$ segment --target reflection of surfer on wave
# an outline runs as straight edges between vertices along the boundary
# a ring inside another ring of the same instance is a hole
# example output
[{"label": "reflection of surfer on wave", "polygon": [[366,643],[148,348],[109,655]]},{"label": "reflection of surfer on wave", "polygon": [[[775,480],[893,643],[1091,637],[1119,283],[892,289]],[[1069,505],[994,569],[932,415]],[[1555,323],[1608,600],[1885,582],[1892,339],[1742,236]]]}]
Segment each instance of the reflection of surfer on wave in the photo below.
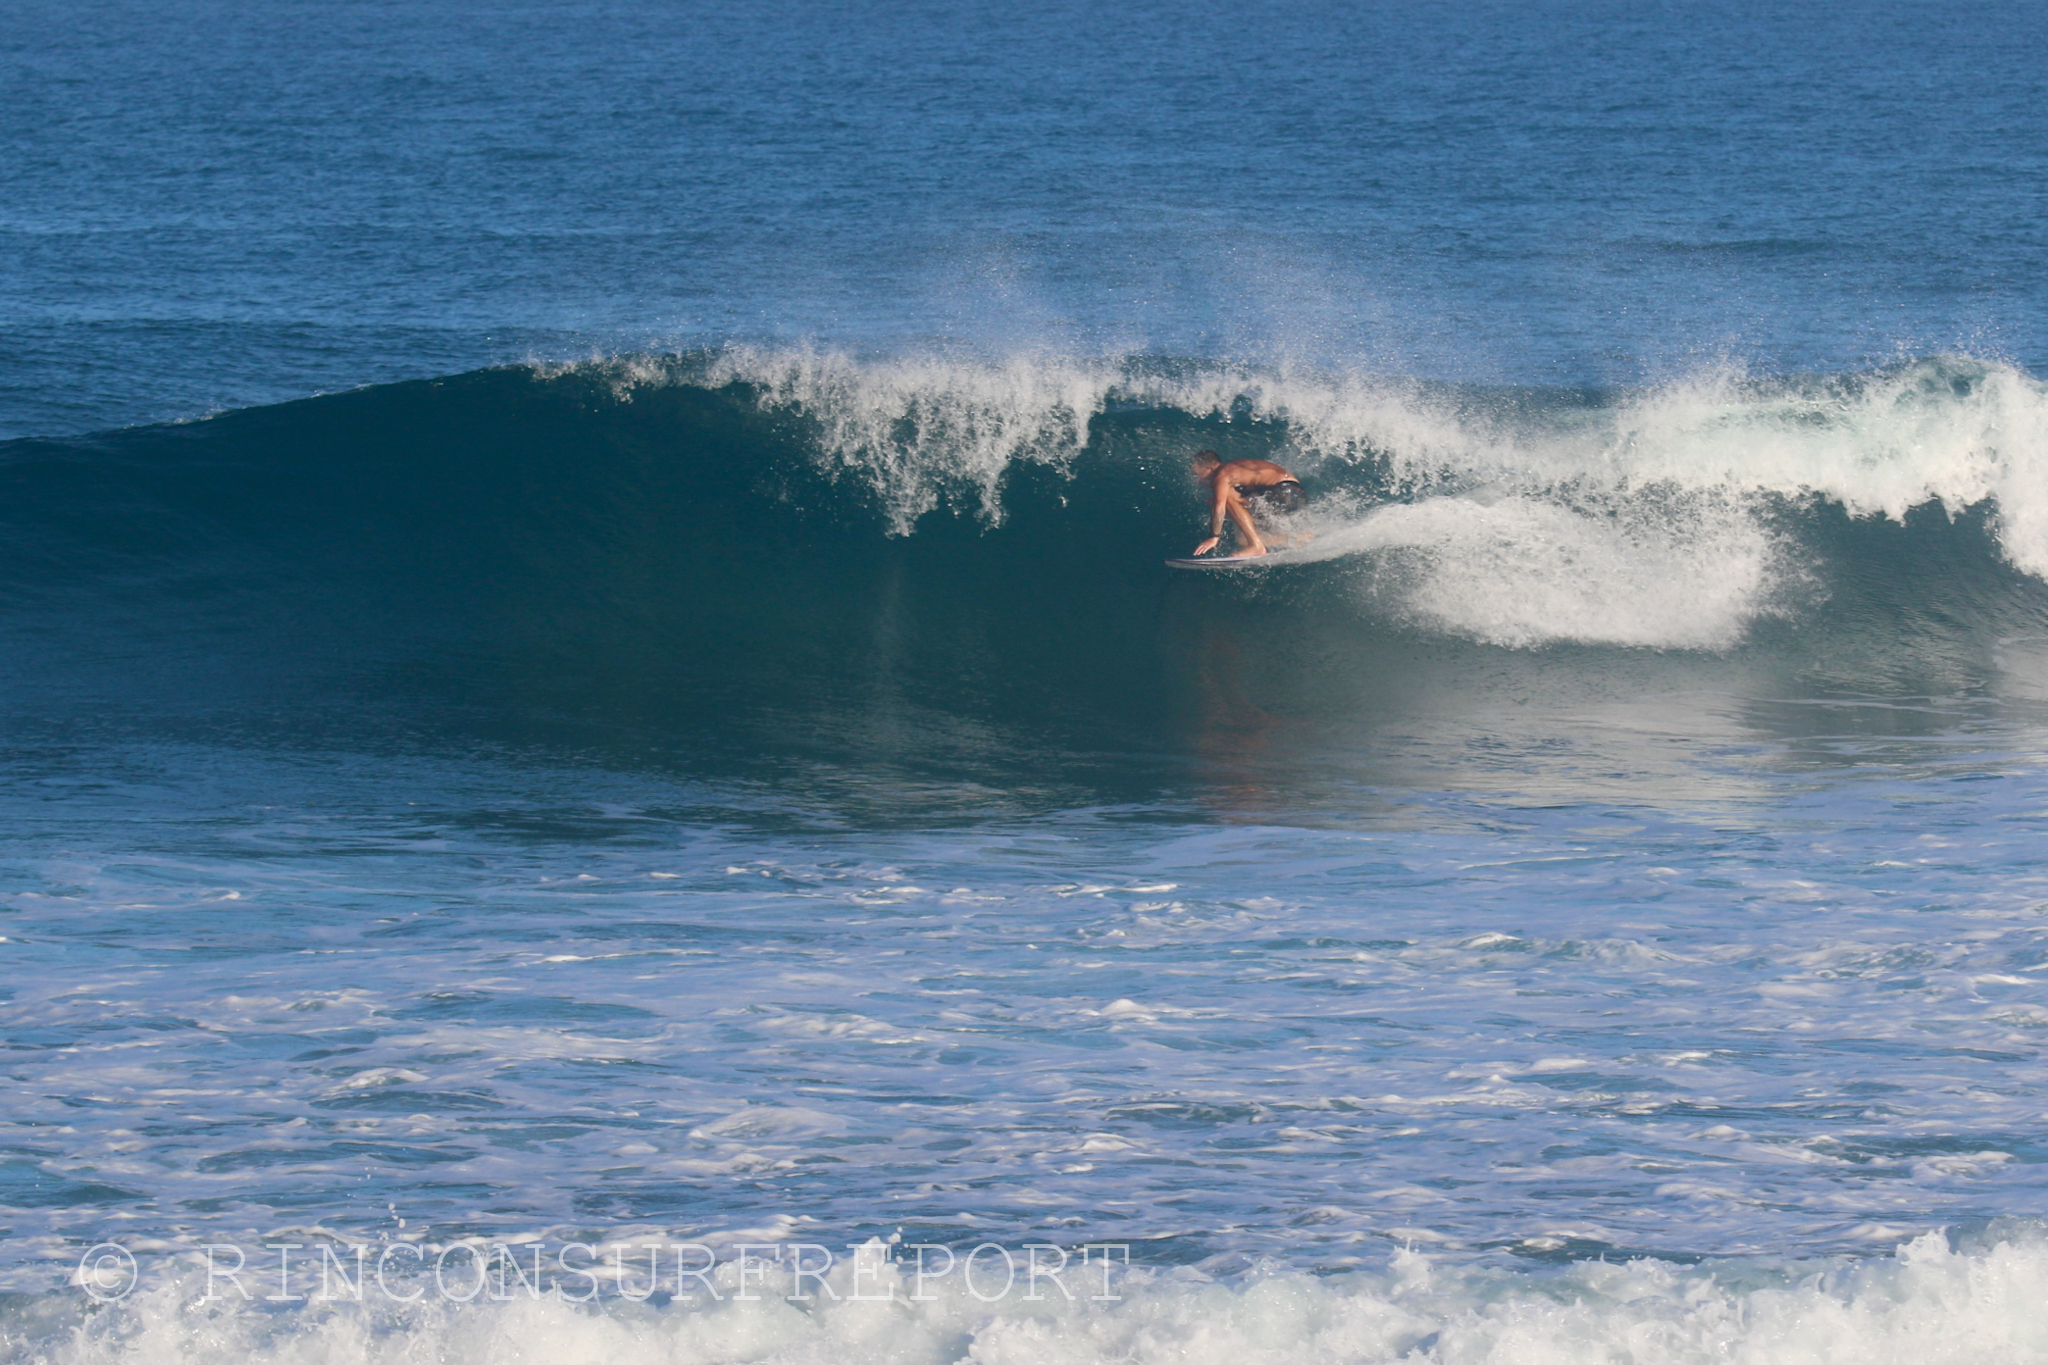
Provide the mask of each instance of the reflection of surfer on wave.
[{"label": "reflection of surfer on wave", "polygon": [[[1219,544],[1226,516],[1238,529],[1240,545],[1229,558],[1246,558],[1266,555],[1271,547],[1261,536],[1256,515],[1291,514],[1305,507],[1307,499],[1299,481],[1283,466],[1264,459],[1238,459],[1224,463],[1214,451],[1204,450],[1196,454],[1191,467],[1196,479],[1209,485],[1213,492],[1210,535],[1191,552],[1199,558]],[[1276,540],[1279,547],[1312,539],[1312,533]]]}]

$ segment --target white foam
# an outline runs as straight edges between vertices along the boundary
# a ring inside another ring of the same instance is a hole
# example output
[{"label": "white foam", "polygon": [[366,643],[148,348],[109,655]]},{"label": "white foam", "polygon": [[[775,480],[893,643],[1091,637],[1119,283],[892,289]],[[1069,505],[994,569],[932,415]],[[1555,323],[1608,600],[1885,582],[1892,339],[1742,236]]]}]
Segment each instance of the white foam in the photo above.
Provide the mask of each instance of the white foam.
[{"label": "white foam", "polygon": [[1753,519],[1723,504],[1680,516],[1596,515],[1532,498],[1510,498],[1488,503],[1457,496],[1378,508],[1356,524],[1319,537],[1308,552],[1319,559],[1368,551],[1411,550],[1420,556],[1398,584],[1406,612],[1437,628],[1501,645],[1528,646],[1563,640],[1667,648],[1727,649],[1763,610],[1774,583],[1768,571],[1775,554],[1773,541]]},{"label": "white foam", "polygon": [[[1040,1282],[1035,1303],[1018,1287],[992,1303],[947,1280],[922,1285],[929,1301],[909,1302],[913,1287],[902,1266],[882,1266],[859,1291],[892,1300],[852,1302],[851,1257],[831,1276],[832,1300],[815,1285],[771,1284],[756,1301],[642,1306],[611,1297],[582,1305],[549,1299],[397,1306],[340,1302],[277,1312],[229,1297],[202,1302],[197,1281],[170,1282],[85,1316],[72,1297],[10,1307],[5,1333],[26,1359],[57,1365],[237,1361],[278,1365],[435,1360],[457,1365],[519,1359],[614,1365],[755,1362],[765,1365],[942,1365],[1066,1365],[1111,1360],[1140,1365],[1307,1365],[1402,1361],[1457,1365],[1576,1365],[1593,1360],[1647,1365],[1974,1365],[2048,1357],[2048,1245],[2025,1233],[1974,1251],[1953,1251],[1939,1234],[1926,1234],[1887,1257],[1860,1262],[1682,1267],[1656,1261],[1580,1262],[1551,1273],[1459,1268],[1401,1249],[1380,1269],[1319,1278],[1295,1272],[1255,1273],[1227,1285],[1193,1272],[1133,1272],[1108,1284],[1117,1299],[1101,1302],[1101,1275]],[[781,1297],[793,1288],[811,1295],[800,1305]]]}]

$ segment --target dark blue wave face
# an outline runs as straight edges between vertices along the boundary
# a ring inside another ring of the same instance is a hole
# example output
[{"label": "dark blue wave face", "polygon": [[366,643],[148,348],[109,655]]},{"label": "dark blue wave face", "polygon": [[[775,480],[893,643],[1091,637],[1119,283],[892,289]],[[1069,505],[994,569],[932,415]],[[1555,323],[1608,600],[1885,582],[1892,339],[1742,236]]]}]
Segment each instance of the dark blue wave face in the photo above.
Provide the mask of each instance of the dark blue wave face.
[{"label": "dark blue wave face", "polygon": [[[1514,486],[1507,468],[1438,469],[1367,447],[1319,454],[1286,416],[1194,410],[1113,395],[1080,423],[1086,446],[1000,464],[991,501],[956,457],[969,421],[926,393],[877,419],[895,445],[833,448],[861,399],[841,392],[835,408],[776,401],[773,378],[714,380],[701,357],[646,364],[632,384],[614,367],[490,370],[97,437],[0,446],[5,705],[14,725],[130,725],[294,744],[524,744],[729,775],[807,760],[887,766],[1009,786],[1049,782],[1050,800],[1159,790],[1218,764],[1385,765],[1392,735],[1438,720],[1497,728],[1502,706],[1550,724],[1589,698],[1713,691],[1758,708],[1828,696],[1949,696],[2010,690],[2013,644],[2048,630],[2048,588],[2012,561],[2031,552],[1995,505],[1910,507],[1896,520],[1864,510],[1873,493],[1595,479],[1596,459]],[[1219,574],[1175,575],[1161,560],[1188,551],[1208,519],[1187,459],[1198,448],[1293,461],[1315,499],[1286,532],[1313,535],[1308,564]],[[1970,432],[2035,391],[2012,374],[1961,365],[1870,377],[1882,414],[1932,392],[1941,422]],[[1439,398],[1520,417],[1524,440],[1626,420],[1628,396],[1465,390]],[[1755,438],[1786,430],[1775,389],[1751,400]],[[921,514],[894,505],[926,476],[936,488]],[[917,420],[939,429],[937,453],[918,445]],[[1209,371],[1192,365],[1176,382],[1199,389]],[[1924,442],[1936,418],[1907,412]]]},{"label": "dark blue wave face", "polygon": [[0,20],[0,323],[0,434],[70,433],[543,354],[805,336],[889,351],[946,345],[1333,361],[1438,379],[1558,383],[1633,381],[1732,356],[1767,370],[1844,370],[1897,355],[1961,349],[2048,367],[2048,242],[2038,199],[2048,139],[2048,20],[2038,6],[1522,5],[637,5],[594,3],[276,5],[24,0]]}]

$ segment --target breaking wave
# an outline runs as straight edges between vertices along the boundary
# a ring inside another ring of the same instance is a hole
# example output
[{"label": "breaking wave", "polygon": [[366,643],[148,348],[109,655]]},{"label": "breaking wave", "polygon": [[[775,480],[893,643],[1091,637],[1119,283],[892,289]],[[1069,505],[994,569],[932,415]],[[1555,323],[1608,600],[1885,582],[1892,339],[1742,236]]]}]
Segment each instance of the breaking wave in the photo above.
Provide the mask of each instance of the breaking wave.
[{"label": "breaking wave", "polygon": [[1311,558],[1403,561],[1400,606],[1426,626],[1496,645],[1527,647],[1558,641],[1659,648],[1729,649],[1760,619],[1786,616],[1815,599],[1814,554],[1787,515],[1823,507],[1849,518],[1903,523],[1915,510],[1984,515],[2003,563],[2034,577],[2048,576],[2048,388],[2009,365],[1937,356],[1862,375],[1759,378],[1728,369],[1634,394],[1510,391],[1140,360],[1086,364],[1050,356],[975,363],[923,358],[865,361],[829,351],[731,348],[703,356],[592,363],[620,398],[678,382],[744,393],[760,411],[806,422],[813,460],[877,500],[890,535],[905,536],[938,510],[971,511],[993,528],[1005,519],[1004,490],[1023,464],[1070,473],[1112,427],[1216,428],[1233,453],[1282,458],[1321,484],[1326,506],[1304,524],[1320,535]]},{"label": "breaking wave", "polygon": [[[1196,631],[1224,622],[1284,636],[1309,670],[1340,670],[1392,638],[1522,650],[1567,646],[1724,654],[1766,641],[1856,638],[1859,658],[1940,658],[2043,630],[2048,603],[2048,388],[2009,364],[1930,357],[1863,374],[1774,378],[1722,371],[1637,392],[1483,388],[1140,357],[861,358],[823,349],[729,349],[487,370],[74,440],[17,440],[0,447],[0,573],[19,667],[80,653],[35,643],[79,631],[99,656],[253,658],[271,673],[316,656],[356,677],[445,676],[481,659],[530,694],[580,675],[581,686],[752,705],[767,697],[851,695],[881,668],[942,711],[1058,696],[1153,707]],[[1188,579],[1160,567],[1199,539],[1204,518],[1185,460],[1200,447],[1284,461],[1307,482],[1312,502],[1288,530],[1315,535],[1297,568]]]}]

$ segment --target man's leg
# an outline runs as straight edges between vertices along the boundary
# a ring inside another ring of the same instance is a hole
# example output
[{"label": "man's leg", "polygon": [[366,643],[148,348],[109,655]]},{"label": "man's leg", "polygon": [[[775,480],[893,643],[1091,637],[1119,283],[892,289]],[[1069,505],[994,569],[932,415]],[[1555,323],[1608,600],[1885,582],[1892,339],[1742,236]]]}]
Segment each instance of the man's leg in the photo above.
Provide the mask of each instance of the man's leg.
[{"label": "man's leg", "polygon": [[1247,557],[1263,555],[1269,551],[1258,531],[1255,522],[1243,497],[1233,487],[1228,494],[1227,509],[1228,515],[1239,531],[1240,547],[1231,557]]}]

